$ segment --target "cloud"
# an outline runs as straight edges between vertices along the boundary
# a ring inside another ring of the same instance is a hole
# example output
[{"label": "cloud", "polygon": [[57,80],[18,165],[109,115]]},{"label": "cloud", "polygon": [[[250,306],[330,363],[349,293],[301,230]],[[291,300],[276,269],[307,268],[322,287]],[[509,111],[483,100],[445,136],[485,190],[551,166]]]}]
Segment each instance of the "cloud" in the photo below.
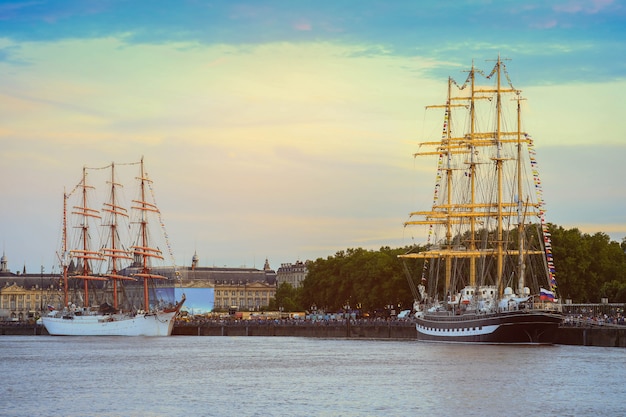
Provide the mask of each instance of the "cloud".
[{"label": "cloud", "polygon": [[298,31],[311,31],[312,29],[312,25],[309,21],[299,20],[294,23],[293,27]]},{"label": "cloud", "polygon": [[[9,201],[19,201],[36,220],[27,223],[35,230],[43,230],[35,247],[16,237],[20,232],[12,227],[5,229],[12,246],[20,253],[31,252],[34,258],[46,257],[46,265],[53,264],[56,236],[47,226],[58,224],[59,209],[52,203],[49,211],[39,206],[36,201],[59,201],[64,186],[71,187],[77,182],[82,166],[136,160],[144,154],[166,220],[176,249],[183,254],[211,252],[216,263],[239,263],[238,258],[261,250],[282,258],[315,256],[295,247],[326,247],[332,252],[343,245],[371,241],[389,235],[390,227],[376,220],[396,211],[402,219],[407,208],[397,202],[406,197],[402,184],[411,179],[389,179],[389,172],[403,173],[411,167],[411,137],[414,124],[416,91],[424,94],[432,89],[405,68],[420,64],[418,59],[368,56],[355,57],[354,48],[323,43],[296,45],[284,43],[242,48],[220,45],[209,47],[176,43],[157,45],[127,45],[122,39],[108,38],[22,44],[17,58],[31,62],[29,68],[8,71],[0,97],[5,111],[0,139],[9,162],[2,167],[2,187],[7,197],[2,207],[9,217],[20,217]],[[31,167],[15,181],[8,181],[9,173],[21,172],[25,166]],[[337,224],[346,224],[347,230],[340,231]]]},{"label": "cloud", "polygon": [[560,12],[572,14],[580,13],[589,14],[595,14],[600,12],[614,5],[614,0],[571,0],[564,3],[553,6],[553,10],[556,12]]},{"label": "cloud", "polygon": [[[386,43],[329,41],[207,44],[194,40],[135,43],[136,38],[124,33],[114,36],[29,42],[3,39],[10,59],[2,62],[0,136],[4,162],[0,169],[0,188],[5,193],[0,208],[8,222],[4,227],[8,256],[17,262],[54,265],[62,190],[75,184],[83,166],[135,160],[144,155],[179,264],[189,261],[195,251],[210,263],[237,265],[269,256],[271,263],[326,256],[346,247],[409,244],[411,235],[419,241],[422,232],[403,229],[402,224],[409,212],[431,204],[434,161],[412,161],[418,142],[441,135],[441,120],[435,115],[433,124],[427,123],[424,106],[444,101],[447,75],[463,78],[470,59],[460,65],[457,53],[477,55],[495,57],[499,43],[485,43],[472,51],[471,43],[450,45],[448,49],[424,48],[424,54],[403,54]],[[604,83],[572,82],[538,76],[540,83],[554,82],[549,88],[528,82],[530,75],[553,69],[553,60],[535,58],[537,43],[514,44],[515,60],[509,64],[513,79],[527,97],[528,129],[536,139],[540,163],[547,167],[546,188],[554,184],[555,200],[546,192],[550,222],[589,223],[589,207],[580,212],[564,178],[577,178],[594,192],[595,200],[604,201],[615,191],[595,186],[591,176],[583,182],[586,163],[572,167],[567,160],[577,155],[601,155],[588,146],[603,143],[616,158],[622,149],[616,146],[625,135],[619,112],[625,84],[615,77],[603,77]],[[586,53],[581,46],[556,42],[541,44],[554,61]],[[624,224],[614,210],[605,209],[604,215]],[[622,207],[619,195],[607,207]],[[264,10],[248,10],[242,19]],[[541,147],[555,150],[543,157]],[[572,61],[569,67],[587,72]],[[611,170],[613,179],[624,175]],[[28,237],[37,232],[36,244]]]},{"label": "cloud", "polygon": [[557,20],[555,19],[548,19],[550,20],[536,21],[532,22],[530,25],[531,28],[544,29],[548,29],[555,28],[558,24]]}]

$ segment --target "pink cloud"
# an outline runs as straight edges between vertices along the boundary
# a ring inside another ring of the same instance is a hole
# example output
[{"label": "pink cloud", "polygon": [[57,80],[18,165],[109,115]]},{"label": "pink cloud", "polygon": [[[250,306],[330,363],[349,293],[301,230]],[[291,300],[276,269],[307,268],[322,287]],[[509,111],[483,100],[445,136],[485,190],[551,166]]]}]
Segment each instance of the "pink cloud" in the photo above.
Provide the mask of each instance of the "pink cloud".
[{"label": "pink cloud", "polygon": [[206,67],[210,67],[219,66],[228,61],[228,58],[223,57],[219,57],[219,58],[213,60],[206,64]]},{"label": "pink cloud", "polygon": [[531,26],[531,27],[541,29],[550,29],[556,27],[558,23],[555,19],[551,19],[551,20],[540,22],[534,22]]},{"label": "pink cloud", "polygon": [[555,6],[552,8],[556,12],[573,13],[571,14],[578,13],[595,14],[610,6],[614,3],[614,0],[573,0],[557,6]]},{"label": "pink cloud", "polygon": [[310,22],[304,21],[302,20],[295,23],[294,22],[293,28],[299,31],[310,31],[312,30],[312,26]]}]

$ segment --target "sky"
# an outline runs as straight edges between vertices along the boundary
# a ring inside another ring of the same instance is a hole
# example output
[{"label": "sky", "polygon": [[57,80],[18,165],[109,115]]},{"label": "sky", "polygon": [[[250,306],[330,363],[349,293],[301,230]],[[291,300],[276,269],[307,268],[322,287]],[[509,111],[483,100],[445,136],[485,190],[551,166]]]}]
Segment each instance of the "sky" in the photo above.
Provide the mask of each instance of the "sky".
[{"label": "sky", "polygon": [[542,0],[376,1],[372,0],[306,1],[33,0],[0,1],[0,236],[11,271],[48,272],[56,270],[63,192],[78,183],[83,166],[95,167],[145,159],[177,266],[188,266],[196,252],[200,266],[263,267],[266,258],[274,270],[284,263],[330,256],[349,248],[399,247],[423,242],[424,233],[403,227],[410,211],[427,209],[432,202],[435,162],[413,159],[419,142],[428,140],[425,106],[444,102],[448,75],[462,82],[471,63],[488,71],[499,54],[504,58],[514,85],[523,91],[526,129],[534,137],[549,222],[588,233],[604,232],[617,242],[626,237],[626,0]]}]

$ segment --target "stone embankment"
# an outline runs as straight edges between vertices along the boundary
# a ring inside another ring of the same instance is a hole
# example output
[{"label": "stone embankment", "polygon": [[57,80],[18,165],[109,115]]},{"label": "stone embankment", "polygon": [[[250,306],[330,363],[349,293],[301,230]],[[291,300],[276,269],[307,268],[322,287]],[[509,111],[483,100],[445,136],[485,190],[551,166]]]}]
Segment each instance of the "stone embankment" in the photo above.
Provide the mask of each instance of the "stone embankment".
[{"label": "stone embankment", "polygon": [[[174,336],[276,336],[336,338],[403,339],[416,339],[416,331],[413,323],[397,321],[385,322],[364,322],[360,323],[330,322],[269,321],[263,322],[246,321],[232,322],[211,322],[198,323],[177,323],[173,332]],[[555,343],[565,345],[613,347],[626,347],[626,326],[606,324],[602,325],[593,325],[586,323],[570,323],[560,327]],[[11,324],[0,324],[0,335],[48,335],[44,327],[31,324]]]},{"label": "stone embankment", "polygon": [[[173,335],[203,336],[290,336],[331,338],[416,339],[416,332],[414,323],[397,321],[385,322],[365,322],[359,323],[329,322],[260,322],[243,321],[239,322],[224,322],[186,323],[177,325],[174,329]],[[594,325],[586,323],[570,323],[560,327],[555,344],[570,345],[614,347],[626,347],[626,325]]]},{"label": "stone embankment", "polygon": [[203,323],[187,323],[183,325],[177,325],[174,329],[173,335],[216,336],[285,336],[331,338],[360,338],[383,339],[416,339],[416,332],[414,324],[407,322],[394,321],[388,322],[349,323],[343,322],[306,322],[293,320],[295,321],[264,321],[215,322],[211,321]]}]

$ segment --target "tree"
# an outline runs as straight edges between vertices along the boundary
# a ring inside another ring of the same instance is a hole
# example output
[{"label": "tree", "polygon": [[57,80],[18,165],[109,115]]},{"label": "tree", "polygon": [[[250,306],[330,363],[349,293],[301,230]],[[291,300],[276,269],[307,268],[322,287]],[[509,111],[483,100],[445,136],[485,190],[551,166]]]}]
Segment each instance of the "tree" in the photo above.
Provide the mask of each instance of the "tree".
[{"label": "tree", "polygon": [[583,234],[576,228],[566,230],[561,227],[550,225],[553,252],[559,295],[564,298],[572,299],[574,303],[598,303],[601,297],[607,297],[611,300],[617,301],[621,299],[619,287],[626,284],[626,256],[622,248],[626,239],[621,244],[611,241],[609,236],[604,233],[597,233],[593,235]]},{"label": "tree", "polygon": [[[408,252],[409,247],[399,248],[381,247],[378,251],[354,248],[339,251],[333,256],[318,259],[309,263],[307,276],[297,294],[277,295],[285,308],[289,299],[296,301],[296,306],[309,310],[312,306],[325,311],[338,311],[349,305],[351,309],[373,312],[391,305],[402,308],[411,308],[414,298],[410,288],[419,284],[424,263],[422,259],[399,260],[398,255]],[[568,229],[550,223],[548,227],[552,238],[552,253],[556,270],[557,290],[559,298],[570,299],[575,303],[598,303],[601,297],[607,297],[612,302],[626,302],[626,237],[620,243],[612,241],[606,233],[584,234],[578,228]],[[534,265],[533,273],[540,273],[544,265]],[[411,276],[412,285],[407,281],[405,266]],[[415,247],[416,252],[425,248]]]},{"label": "tree", "polygon": [[274,298],[270,299],[269,310],[277,311],[279,310],[287,312],[303,311],[304,310],[299,302],[299,291],[290,284],[285,282],[278,287]]},{"label": "tree", "polygon": [[392,249],[388,247],[383,247],[378,251],[366,250],[362,248],[347,249],[325,259],[320,258],[310,264],[308,275],[303,284],[302,298],[304,306],[313,306],[328,311],[339,311],[348,305],[352,310],[356,309],[368,312],[384,309],[388,305],[404,307],[411,306],[414,300],[401,263],[397,256],[406,252],[407,248]]}]

